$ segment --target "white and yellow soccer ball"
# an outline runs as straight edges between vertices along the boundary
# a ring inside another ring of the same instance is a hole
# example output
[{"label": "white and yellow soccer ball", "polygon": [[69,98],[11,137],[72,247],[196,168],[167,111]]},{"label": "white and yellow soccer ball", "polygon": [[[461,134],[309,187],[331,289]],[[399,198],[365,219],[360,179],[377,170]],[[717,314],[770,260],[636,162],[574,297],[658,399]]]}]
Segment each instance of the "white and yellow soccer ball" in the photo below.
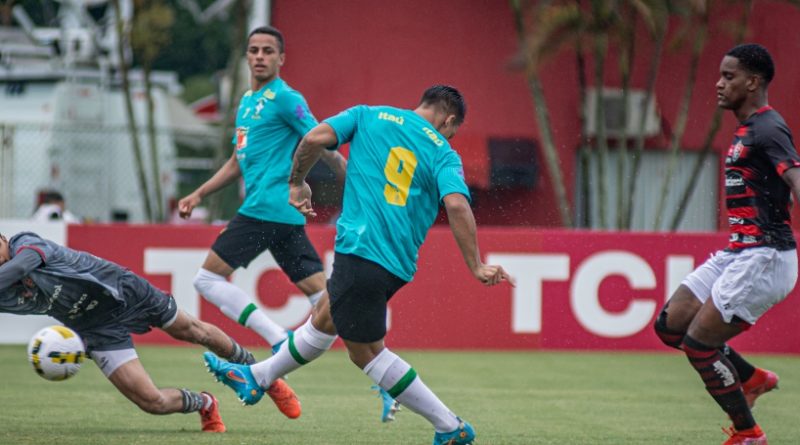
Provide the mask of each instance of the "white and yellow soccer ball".
[{"label": "white and yellow soccer ball", "polygon": [[74,375],[79,371],[80,367],[86,356],[83,341],[77,333],[67,327],[55,325],[41,329],[31,339],[28,345],[28,358],[35,371],[46,380],[57,381],[66,379]]}]

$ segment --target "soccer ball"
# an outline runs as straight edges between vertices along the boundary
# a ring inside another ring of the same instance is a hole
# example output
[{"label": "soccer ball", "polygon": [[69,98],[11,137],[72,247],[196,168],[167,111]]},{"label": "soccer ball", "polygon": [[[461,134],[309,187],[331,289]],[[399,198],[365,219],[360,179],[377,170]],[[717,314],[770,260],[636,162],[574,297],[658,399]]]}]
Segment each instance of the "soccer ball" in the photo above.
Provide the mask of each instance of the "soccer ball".
[{"label": "soccer ball", "polygon": [[66,327],[57,325],[43,328],[32,337],[28,345],[28,358],[34,369],[40,376],[47,380],[56,381],[67,379],[77,373],[86,356],[83,342],[76,332]]}]

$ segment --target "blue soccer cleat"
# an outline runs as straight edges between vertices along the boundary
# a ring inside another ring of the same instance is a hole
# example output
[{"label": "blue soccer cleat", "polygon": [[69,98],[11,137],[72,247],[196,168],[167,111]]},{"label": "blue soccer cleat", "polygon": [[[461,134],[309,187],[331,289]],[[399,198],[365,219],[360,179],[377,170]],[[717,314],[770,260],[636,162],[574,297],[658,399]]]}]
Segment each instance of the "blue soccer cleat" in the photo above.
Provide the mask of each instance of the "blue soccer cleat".
[{"label": "blue soccer cleat", "polygon": [[401,408],[401,404],[391,397],[387,391],[377,385],[373,385],[370,389],[377,390],[382,400],[383,408],[381,418],[382,422],[386,423],[395,420],[395,415]]},{"label": "blue soccer cleat", "polygon": [[249,366],[227,362],[211,352],[205,352],[203,356],[208,371],[214,375],[217,381],[222,383],[232,389],[237,395],[240,401],[245,405],[253,405],[260,401],[265,392],[258,384],[253,376]]},{"label": "blue soccer cleat", "polygon": [[474,429],[469,423],[458,418],[460,423],[458,428],[452,432],[444,433],[435,432],[433,441],[433,445],[467,445],[472,444],[476,436]]}]

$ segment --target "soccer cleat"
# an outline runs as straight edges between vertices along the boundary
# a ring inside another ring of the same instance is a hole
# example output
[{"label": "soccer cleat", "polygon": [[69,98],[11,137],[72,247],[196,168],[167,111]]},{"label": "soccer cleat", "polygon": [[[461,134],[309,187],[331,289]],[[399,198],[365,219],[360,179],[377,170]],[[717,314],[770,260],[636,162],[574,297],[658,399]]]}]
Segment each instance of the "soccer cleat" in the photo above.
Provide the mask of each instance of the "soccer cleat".
[{"label": "soccer cleat", "polygon": [[383,408],[381,418],[382,422],[386,423],[395,420],[395,415],[401,408],[400,403],[392,398],[384,389],[376,385],[374,385],[370,388],[377,391],[382,400],[382,404]]},{"label": "soccer cleat", "polygon": [[281,412],[288,418],[293,419],[300,417],[301,413],[301,405],[299,400],[293,390],[281,379],[276,379],[267,390],[266,392]]},{"label": "soccer cleat", "polygon": [[771,371],[758,367],[752,377],[745,382],[742,383],[742,390],[745,396],[747,403],[750,408],[754,406],[756,399],[763,394],[777,388],[779,379],[778,375]]},{"label": "soccer cleat", "polygon": [[442,433],[436,432],[433,439],[433,445],[468,445],[473,443],[476,435],[472,425],[458,418],[459,426],[456,430],[446,433]]},{"label": "soccer cleat", "polygon": [[227,362],[211,352],[205,352],[203,356],[208,371],[214,375],[217,381],[222,383],[235,391],[239,399],[244,405],[252,405],[258,402],[264,396],[264,391],[258,384],[253,376],[249,366]]},{"label": "soccer cleat", "polygon": [[227,431],[219,413],[218,402],[216,398],[211,394],[207,392],[201,392],[210,397],[212,401],[211,406],[207,409],[202,409],[199,411],[201,422],[201,427],[203,432],[212,432],[221,433]]},{"label": "soccer cleat", "polygon": [[768,445],[766,436],[759,426],[757,425],[752,428],[738,432],[733,426],[727,429],[723,428],[723,431],[730,436],[722,445]]}]

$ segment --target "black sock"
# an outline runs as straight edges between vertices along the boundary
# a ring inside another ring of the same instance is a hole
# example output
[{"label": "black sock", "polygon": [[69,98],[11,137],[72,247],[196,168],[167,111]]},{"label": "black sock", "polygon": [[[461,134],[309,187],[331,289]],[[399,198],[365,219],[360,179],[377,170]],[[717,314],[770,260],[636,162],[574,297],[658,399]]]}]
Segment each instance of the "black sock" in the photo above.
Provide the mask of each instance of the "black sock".
[{"label": "black sock", "polygon": [[735,367],[741,381],[742,382],[746,382],[752,377],[755,372],[755,368],[740,355],[734,349],[727,345],[720,349],[720,350],[724,355],[733,365]]},{"label": "black sock", "polygon": [[706,385],[706,389],[723,410],[728,414],[734,425],[735,429],[741,431],[754,427],[756,424],[742,391],[740,381],[736,369],[720,350],[703,344],[686,335],[684,339],[683,349],[689,361],[699,374]]}]

